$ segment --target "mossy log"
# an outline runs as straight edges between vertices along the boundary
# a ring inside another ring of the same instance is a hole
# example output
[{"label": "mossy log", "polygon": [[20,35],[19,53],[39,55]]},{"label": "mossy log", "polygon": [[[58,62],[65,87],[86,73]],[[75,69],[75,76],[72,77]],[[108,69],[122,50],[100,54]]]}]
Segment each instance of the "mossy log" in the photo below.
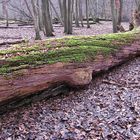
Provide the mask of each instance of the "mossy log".
[{"label": "mossy log", "polygon": [[140,40],[139,42],[140,34],[138,30],[127,33],[123,33],[104,35],[99,36],[79,37],[73,37],[61,39],[55,39],[42,42],[38,42],[33,45],[25,44],[18,45],[14,45],[11,49],[5,50],[0,52],[0,58],[1,62],[3,61],[2,65],[0,65],[0,107],[1,105],[0,113],[3,112],[7,105],[8,110],[10,108],[8,104],[12,102],[42,92],[59,83],[66,84],[73,87],[86,85],[90,83],[94,75],[100,72],[105,71],[126,61],[132,58],[140,55]]},{"label": "mossy log", "polygon": [[0,43],[0,46],[5,45],[11,45],[15,44],[24,43],[26,41],[21,38],[5,38],[8,39],[16,39],[16,41],[5,41]]}]

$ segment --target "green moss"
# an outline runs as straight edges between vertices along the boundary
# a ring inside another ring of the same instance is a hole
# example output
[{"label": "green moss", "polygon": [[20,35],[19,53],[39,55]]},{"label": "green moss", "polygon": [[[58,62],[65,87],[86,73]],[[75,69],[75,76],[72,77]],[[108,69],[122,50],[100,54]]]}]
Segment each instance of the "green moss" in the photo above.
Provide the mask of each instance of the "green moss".
[{"label": "green moss", "polygon": [[84,36],[78,37],[67,37],[60,39],[51,39],[44,42],[37,43],[31,46],[25,43],[20,45],[15,45],[10,49],[2,51],[0,51],[0,59],[8,55],[8,56],[9,57],[4,60],[8,62],[7,64],[0,67],[0,74],[2,74],[26,68],[31,66],[35,66],[45,64],[52,64],[58,62],[84,62],[91,61],[99,54],[106,56],[111,53],[123,46],[130,44],[138,38],[139,32],[138,33],[135,31],[131,31],[133,32],[123,33],[111,34],[95,36],[91,36],[83,37]]},{"label": "green moss", "polygon": [[[11,59],[12,58],[6,59],[10,62],[9,65],[11,62],[11,65],[30,64],[35,64],[39,62],[44,62],[48,63],[47,62],[52,60],[53,61],[59,61],[59,59],[62,60],[66,61],[64,62],[69,62],[70,60],[74,61],[72,60],[76,60],[78,61],[77,57],[79,54],[79,57],[84,55],[87,56],[96,55],[98,53],[105,54],[103,53],[109,52],[114,49],[102,47],[96,46],[81,46],[77,48],[68,48],[57,50],[50,51],[47,53],[36,53],[28,55],[20,56],[16,56]],[[67,60],[64,60],[65,59]]]},{"label": "green moss", "polygon": [[12,48],[8,50],[4,50],[0,51],[0,55],[11,54],[21,53],[25,53],[39,50],[40,49],[39,46],[33,45],[35,46],[29,47],[25,46],[23,47],[19,46],[15,46]]}]

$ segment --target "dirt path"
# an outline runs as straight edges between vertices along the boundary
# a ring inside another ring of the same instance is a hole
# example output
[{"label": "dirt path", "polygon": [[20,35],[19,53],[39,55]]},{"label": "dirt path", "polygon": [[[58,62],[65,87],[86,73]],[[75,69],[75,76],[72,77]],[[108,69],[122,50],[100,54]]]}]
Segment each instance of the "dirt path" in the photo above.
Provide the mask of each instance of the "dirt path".
[{"label": "dirt path", "polygon": [[65,95],[58,96],[54,98],[24,107],[10,113],[0,116],[0,140],[112,140],[134,140],[140,138],[140,58],[138,58],[102,76],[98,77],[91,83],[87,89],[79,91],[73,91]]}]

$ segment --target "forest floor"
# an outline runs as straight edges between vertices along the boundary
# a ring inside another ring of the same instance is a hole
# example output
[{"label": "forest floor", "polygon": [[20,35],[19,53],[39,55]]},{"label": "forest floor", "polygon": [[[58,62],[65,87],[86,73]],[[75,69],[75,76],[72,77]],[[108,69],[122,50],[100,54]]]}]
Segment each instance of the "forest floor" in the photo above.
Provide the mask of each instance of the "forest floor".
[{"label": "forest floor", "polygon": [[[88,87],[79,91],[72,90],[71,92],[64,95],[60,95],[50,99],[35,103],[0,116],[0,140],[112,140],[138,140],[140,137],[140,74],[140,57],[134,60],[114,69],[107,73],[99,77],[96,77]],[[95,25],[90,29],[85,28],[81,29],[80,28],[76,28],[73,35],[92,35],[108,33],[112,33],[112,27],[110,22],[107,22],[103,24]],[[3,30],[3,34],[0,32],[0,36],[16,37],[26,37],[32,40],[34,37],[34,31],[32,27],[30,28],[20,27],[20,29],[0,29]],[[61,27],[58,32],[58,26],[56,36],[57,37],[61,37],[64,35]],[[125,26],[128,27],[126,22]]]},{"label": "forest floor", "polygon": [[50,99],[35,103],[0,116],[0,139],[3,140],[112,140],[139,140],[140,136],[140,75],[140,58],[136,58],[136,59],[121,66],[99,77],[96,77],[92,82],[87,88],[79,91],[72,91],[64,95],[60,95]]},{"label": "forest floor", "polygon": [[[35,34],[33,26],[18,26],[17,24],[13,24],[9,26],[12,28],[0,28],[0,43],[8,41],[14,41],[12,42],[23,39],[27,40],[34,41],[34,38]],[[85,27],[78,27],[80,28],[74,27],[73,30],[73,35],[71,36],[82,35],[96,35],[101,34],[112,33],[112,22],[105,22],[103,21],[99,24],[93,24],[90,26],[92,27],[87,29],[86,24]],[[54,27],[54,32],[55,36],[50,38],[60,38],[66,36],[63,32],[63,30],[64,30],[62,26],[58,24],[55,24]],[[129,23],[125,22],[123,23],[122,24],[126,30],[129,26]],[[43,36],[43,32],[41,35],[43,40],[47,38]],[[0,27],[3,26],[5,25],[0,25]]]}]

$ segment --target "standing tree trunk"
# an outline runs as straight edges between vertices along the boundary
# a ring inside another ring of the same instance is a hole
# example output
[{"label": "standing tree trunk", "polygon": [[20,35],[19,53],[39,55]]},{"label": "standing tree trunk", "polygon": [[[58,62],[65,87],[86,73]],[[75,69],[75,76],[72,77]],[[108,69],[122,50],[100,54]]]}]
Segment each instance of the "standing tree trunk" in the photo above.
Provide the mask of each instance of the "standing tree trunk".
[{"label": "standing tree trunk", "polygon": [[68,11],[67,9],[68,13],[67,11],[68,15],[67,14],[68,18],[67,21],[68,29],[66,33],[68,34],[72,34],[72,12],[73,6],[72,8],[73,5],[72,0],[68,0]]},{"label": "standing tree trunk", "polygon": [[93,25],[95,23],[96,19],[94,13],[94,9],[93,4],[94,6],[94,1],[90,0],[89,0],[90,4],[90,14],[92,18],[93,22]]},{"label": "standing tree trunk", "polygon": [[64,14],[64,32],[67,34],[72,34],[72,29],[73,15],[73,0],[63,0],[63,4]]},{"label": "standing tree trunk", "polygon": [[86,16],[87,24],[87,28],[90,28],[89,17],[89,0],[86,0]]},{"label": "standing tree trunk", "polygon": [[82,0],[79,0],[79,17],[82,27],[84,27],[83,21],[83,17],[82,4]]},{"label": "standing tree trunk", "polygon": [[78,8],[79,4],[79,0],[76,0],[75,3],[75,21],[76,27],[80,27],[79,22],[79,6]]},{"label": "standing tree trunk", "polygon": [[10,26],[9,25],[8,14],[8,7],[7,9],[8,2],[9,1],[5,0],[3,2],[3,12],[4,18],[6,21],[6,27]]},{"label": "standing tree trunk", "polygon": [[43,29],[42,18],[41,5],[39,0],[37,0],[37,6],[38,18],[39,30],[42,31]]},{"label": "standing tree trunk", "polygon": [[35,35],[35,40],[41,40],[40,32],[39,27],[39,19],[37,10],[36,6],[37,8],[37,1],[35,0],[31,0],[32,7],[33,11],[33,18],[35,30],[36,37]]},{"label": "standing tree trunk", "polygon": [[110,0],[111,4],[111,10],[112,16],[113,28],[113,32],[116,33],[117,31],[117,12],[115,6],[115,0]]},{"label": "standing tree trunk", "polygon": [[122,14],[123,4],[123,0],[117,0],[116,4],[117,6],[116,5],[117,9],[117,14],[118,18],[117,21],[117,25],[119,25],[120,27],[122,19]]},{"label": "standing tree trunk", "polygon": [[67,27],[68,29],[67,25],[68,27],[67,22],[67,0],[63,0],[63,8],[64,22],[64,33],[68,32],[67,31]]},{"label": "standing tree trunk", "polygon": [[45,34],[47,37],[54,36],[53,31],[52,23],[50,14],[49,5],[49,1],[47,0],[42,0],[42,13],[43,23],[45,30]]},{"label": "standing tree trunk", "polygon": [[58,0],[59,7],[60,11],[61,19],[63,22],[64,25],[64,14],[63,9],[64,11],[63,6],[62,0]]},{"label": "standing tree trunk", "polygon": [[96,0],[96,5],[95,12],[96,18],[99,18],[99,0]]}]

